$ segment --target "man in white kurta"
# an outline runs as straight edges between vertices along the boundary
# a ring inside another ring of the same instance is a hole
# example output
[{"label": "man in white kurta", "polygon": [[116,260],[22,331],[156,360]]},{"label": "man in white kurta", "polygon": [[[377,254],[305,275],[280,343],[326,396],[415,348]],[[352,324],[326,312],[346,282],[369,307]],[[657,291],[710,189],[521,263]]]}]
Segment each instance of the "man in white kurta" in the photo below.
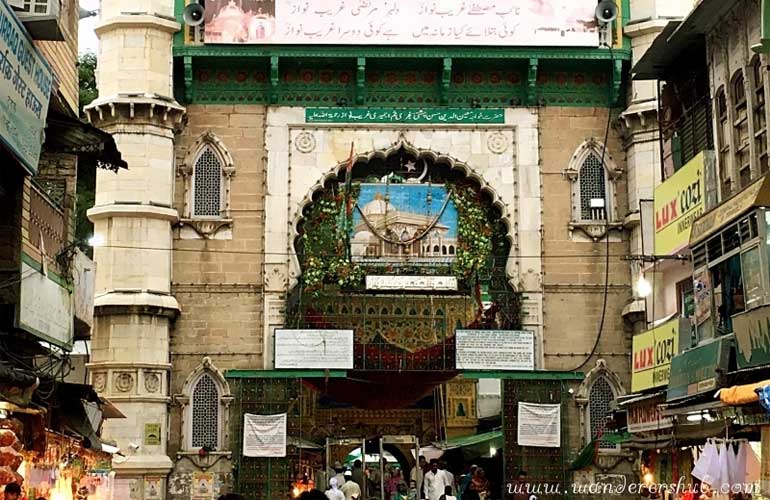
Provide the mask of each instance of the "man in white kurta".
[{"label": "man in white kurta", "polygon": [[439,498],[444,492],[444,483],[442,475],[438,469],[438,464],[434,458],[430,464],[430,471],[424,475],[424,489],[428,500],[439,500]]}]

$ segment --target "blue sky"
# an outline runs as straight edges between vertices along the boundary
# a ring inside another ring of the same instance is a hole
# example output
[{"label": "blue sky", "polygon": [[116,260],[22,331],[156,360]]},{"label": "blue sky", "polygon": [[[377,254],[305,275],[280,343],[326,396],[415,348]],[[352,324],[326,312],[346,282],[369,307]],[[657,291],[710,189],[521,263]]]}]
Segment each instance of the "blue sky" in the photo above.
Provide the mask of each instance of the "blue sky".
[{"label": "blue sky", "polygon": [[[362,209],[368,203],[374,200],[377,192],[384,196],[387,190],[390,204],[400,211],[435,216],[440,210],[445,200],[449,195],[444,185],[437,185],[429,186],[425,184],[392,184],[388,186],[384,184],[362,184],[358,204]],[[452,238],[457,237],[457,211],[454,203],[450,201],[439,222],[449,227],[447,237]],[[361,223],[361,215],[355,210],[354,215],[354,225]],[[430,189],[432,196],[432,202],[428,205],[427,194]]]}]

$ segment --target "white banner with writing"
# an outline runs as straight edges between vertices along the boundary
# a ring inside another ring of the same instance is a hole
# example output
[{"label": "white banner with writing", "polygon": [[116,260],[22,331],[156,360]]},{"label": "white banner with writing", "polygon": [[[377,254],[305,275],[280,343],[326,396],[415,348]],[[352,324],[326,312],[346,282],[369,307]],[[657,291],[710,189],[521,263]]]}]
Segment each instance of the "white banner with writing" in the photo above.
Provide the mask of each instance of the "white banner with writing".
[{"label": "white banner with writing", "polygon": [[382,0],[372,1],[318,0],[207,0],[205,8],[205,43],[377,45],[573,46],[596,47],[599,43],[598,29],[594,13],[597,0],[482,0],[471,2],[460,0],[425,1],[421,0]]},{"label": "white banner with writing", "polygon": [[456,368],[462,370],[532,371],[535,369],[534,335],[533,331],[505,330],[456,330]]},{"label": "white banner with writing", "polygon": [[561,405],[557,404],[541,404],[518,402],[518,426],[517,430],[518,440],[518,445],[522,446],[545,447],[561,447],[560,436]]},{"label": "white banner with writing", "polygon": [[286,413],[273,415],[259,415],[244,413],[243,448],[243,455],[247,457],[286,457],[287,435],[287,417]]}]

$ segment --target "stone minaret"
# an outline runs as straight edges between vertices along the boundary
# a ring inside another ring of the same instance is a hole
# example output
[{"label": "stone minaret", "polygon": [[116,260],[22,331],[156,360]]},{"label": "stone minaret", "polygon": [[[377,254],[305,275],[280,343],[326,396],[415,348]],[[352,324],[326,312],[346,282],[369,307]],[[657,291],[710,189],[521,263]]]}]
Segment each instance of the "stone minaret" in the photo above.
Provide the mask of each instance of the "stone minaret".
[{"label": "stone minaret", "polygon": [[97,391],[111,400],[127,418],[105,422],[103,436],[116,440],[127,459],[117,458],[113,462],[119,477],[128,481],[138,500],[144,496],[146,478],[164,478],[157,490],[165,497],[165,478],[173,465],[166,451],[167,445],[170,365],[169,338],[170,323],[179,312],[178,302],[171,294],[172,252],[172,226],[179,218],[172,206],[174,179],[174,132],[186,112],[172,97],[172,36],[181,27],[174,20],[172,0],[110,0],[101,2],[101,19],[96,31],[100,41],[97,78],[99,97],[87,110],[90,121],[112,134],[129,168],[116,174],[102,170],[98,172],[95,206],[87,213],[95,225],[95,237],[102,242],[93,255],[97,265],[96,288],[96,316],[89,370],[91,381]]}]

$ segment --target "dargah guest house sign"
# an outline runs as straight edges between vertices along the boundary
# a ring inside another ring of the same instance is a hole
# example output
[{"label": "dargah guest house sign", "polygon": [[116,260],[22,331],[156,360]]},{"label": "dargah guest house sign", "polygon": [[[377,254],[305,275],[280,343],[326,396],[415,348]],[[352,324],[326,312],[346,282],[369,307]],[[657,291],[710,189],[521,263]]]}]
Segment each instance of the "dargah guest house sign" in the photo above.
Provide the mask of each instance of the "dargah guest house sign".
[{"label": "dargah guest house sign", "polygon": [[211,0],[206,3],[204,36],[206,43],[377,45],[577,46],[596,47],[599,41],[595,16],[596,0],[480,0],[476,1],[454,0],[429,1],[423,0],[264,0]]},{"label": "dargah guest house sign", "polygon": [[45,59],[39,54],[22,25],[4,0],[0,0],[0,138],[5,146],[12,152],[30,173],[36,174],[43,138],[43,134],[53,81],[53,74]]}]

